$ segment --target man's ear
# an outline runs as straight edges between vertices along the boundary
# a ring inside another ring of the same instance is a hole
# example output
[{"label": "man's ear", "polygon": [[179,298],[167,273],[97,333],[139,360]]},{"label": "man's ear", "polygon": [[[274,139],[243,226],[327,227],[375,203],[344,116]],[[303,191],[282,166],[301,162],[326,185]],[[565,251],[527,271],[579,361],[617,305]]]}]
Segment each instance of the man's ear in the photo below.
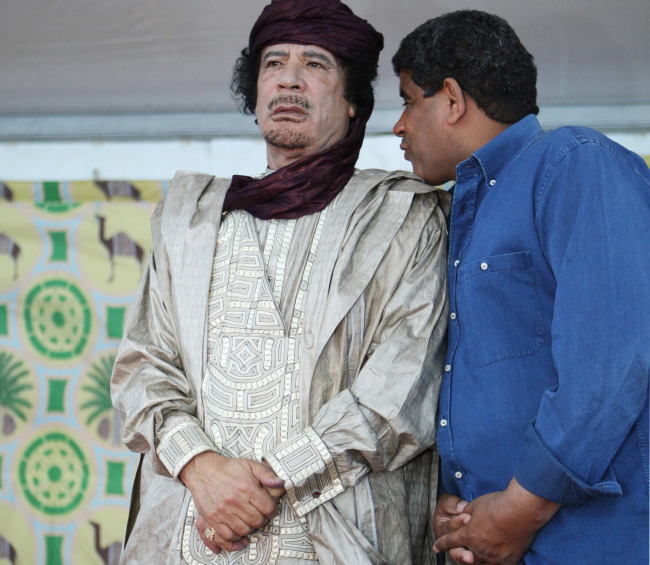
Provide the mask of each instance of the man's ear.
[{"label": "man's ear", "polygon": [[449,124],[454,124],[465,114],[467,107],[465,96],[462,89],[458,83],[454,78],[448,77],[443,80],[442,92],[445,100],[445,107],[447,114],[447,120]]},{"label": "man's ear", "polygon": [[351,119],[355,117],[356,115],[356,104],[351,103],[349,109],[349,118]]}]

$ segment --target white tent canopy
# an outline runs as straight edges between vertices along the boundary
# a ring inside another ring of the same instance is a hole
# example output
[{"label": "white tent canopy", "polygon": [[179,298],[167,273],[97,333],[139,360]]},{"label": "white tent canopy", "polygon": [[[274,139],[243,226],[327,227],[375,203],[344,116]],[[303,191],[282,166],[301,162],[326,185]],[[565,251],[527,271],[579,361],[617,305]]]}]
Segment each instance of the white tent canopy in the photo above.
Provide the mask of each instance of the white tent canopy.
[{"label": "white tent canopy", "polygon": [[[134,3],[115,0],[4,0],[0,5],[0,140],[192,137],[208,138],[257,132],[251,119],[239,115],[228,90],[232,66],[266,0],[183,0],[140,0]],[[369,126],[369,132],[390,132],[400,103],[390,61],[403,36],[427,19],[452,10],[470,7],[500,14],[511,23],[536,59],[539,73],[539,98],[542,122],[549,126],[568,121],[607,130],[650,129],[650,67],[647,60],[650,49],[650,2],[646,0],[542,0],[476,0],[472,2],[445,0],[348,0],[350,7],[384,33],[386,46],[381,57],[376,112]]]}]

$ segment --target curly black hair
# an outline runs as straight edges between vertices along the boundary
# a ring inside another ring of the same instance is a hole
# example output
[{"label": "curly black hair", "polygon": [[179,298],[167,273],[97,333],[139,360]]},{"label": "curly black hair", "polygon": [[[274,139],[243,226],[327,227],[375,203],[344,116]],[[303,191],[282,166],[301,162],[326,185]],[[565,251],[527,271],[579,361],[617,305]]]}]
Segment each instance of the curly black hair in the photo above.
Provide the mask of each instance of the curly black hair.
[{"label": "curly black hair", "polygon": [[[355,105],[357,117],[370,115],[374,105],[374,96],[373,83],[376,79],[378,74],[378,66],[376,60],[371,60],[360,53],[358,58],[354,60],[346,57],[334,56],[343,69],[345,78],[344,98]],[[254,115],[257,101],[257,83],[260,65],[261,49],[255,51],[251,53],[248,46],[241,51],[241,55],[236,61],[231,82],[231,91],[235,99],[238,100],[240,109],[246,114]]]},{"label": "curly black hair", "polygon": [[454,78],[462,88],[490,118],[503,123],[513,123],[527,115],[538,113],[536,84],[537,72],[533,57],[525,48],[510,25],[501,17],[478,10],[459,10],[427,21],[404,38],[392,60],[393,68],[397,76],[403,70],[409,72],[412,80],[423,89],[425,97],[432,96],[441,89],[445,78]]}]

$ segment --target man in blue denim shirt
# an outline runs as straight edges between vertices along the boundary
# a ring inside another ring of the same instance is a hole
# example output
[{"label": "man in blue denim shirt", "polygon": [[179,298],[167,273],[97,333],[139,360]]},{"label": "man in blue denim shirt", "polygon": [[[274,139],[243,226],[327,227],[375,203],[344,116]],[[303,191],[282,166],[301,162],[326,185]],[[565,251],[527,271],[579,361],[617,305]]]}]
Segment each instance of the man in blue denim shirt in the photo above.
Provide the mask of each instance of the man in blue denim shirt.
[{"label": "man in blue denim shirt", "polygon": [[434,515],[438,551],[448,550],[456,563],[648,564],[648,396],[650,357],[650,172],[642,159],[597,132],[573,126],[544,133],[536,119],[536,65],[509,25],[501,18],[478,11],[459,11],[428,21],[405,38],[393,60],[406,108],[394,130],[416,172],[432,185],[456,180],[450,223],[449,280],[450,318],[448,351],[439,407],[437,436],[443,486]]}]

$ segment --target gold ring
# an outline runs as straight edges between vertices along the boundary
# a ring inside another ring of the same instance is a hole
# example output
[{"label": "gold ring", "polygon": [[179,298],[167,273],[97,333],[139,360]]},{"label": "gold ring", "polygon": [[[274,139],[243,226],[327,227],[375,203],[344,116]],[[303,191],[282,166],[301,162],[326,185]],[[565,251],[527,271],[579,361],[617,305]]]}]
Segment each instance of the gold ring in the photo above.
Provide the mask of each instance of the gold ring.
[{"label": "gold ring", "polygon": [[215,529],[210,526],[209,526],[204,530],[204,534],[207,539],[212,543],[216,542],[215,541],[215,537],[216,533]]}]

